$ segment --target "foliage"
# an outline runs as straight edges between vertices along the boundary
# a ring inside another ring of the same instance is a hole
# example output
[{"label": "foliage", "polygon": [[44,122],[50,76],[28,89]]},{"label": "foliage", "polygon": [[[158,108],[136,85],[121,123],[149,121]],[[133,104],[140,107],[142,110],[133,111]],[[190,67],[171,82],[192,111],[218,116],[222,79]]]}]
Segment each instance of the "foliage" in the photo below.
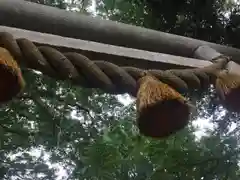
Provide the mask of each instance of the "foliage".
[{"label": "foliage", "polygon": [[237,31],[236,27],[239,23],[239,14],[238,16],[239,6],[234,1],[220,0],[191,0],[193,1],[185,0],[157,0],[159,1],[151,0],[97,0],[97,5],[98,15],[102,16],[109,19],[135,25],[171,33],[195,38],[212,42],[230,44],[236,47],[239,43],[236,41]]},{"label": "foliage", "polygon": [[[222,179],[235,179],[239,178],[238,153],[239,152],[237,135],[238,131],[229,133],[225,133],[219,130],[209,131],[209,135],[197,140],[194,134],[195,128],[189,123],[189,127],[164,140],[158,140],[150,139],[139,136],[138,131],[133,121],[136,115],[134,103],[126,107],[118,102],[115,96],[108,95],[96,90],[91,91],[73,86],[67,82],[54,81],[50,78],[32,72],[26,71],[24,75],[28,83],[25,92],[7,106],[2,108],[0,112],[1,142],[1,173],[2,179],[11,179],[11,177],[17,177],[20,179],[56,179],[57,167],[50,164],[58,163],[64,167],[69,174],[69,179],[97,179],[101,180],[110,179],[146,179],[153,180],[161,177],[167,180],[176,179],[211,179],[215,178]],[[208,111],[212,108],[207,108],[208,102],[209,101],[205,100],[197,104],[204,109],[203,115],[209,118]],[[37,157],[32,157],[36,148],[41,152]],[[69,115],[75,110],[75,117]],[[223,116],[219,121],[225,121]],[[48,152],[48,158],[43,154]]]},{"label": "foliage", "polygon": [[67,3],[65,1],[61,0],[25,0],[28,1],[40,4],[51,6],[56,7],[62,9],[66,9],[67,7]]},{"label": "foliage", "polygon": [[89,15],[90,15],[88,7],[92,5],[92,1],[90,0],[70,0],[72,1],[64,0],[26,0],[24,1],[28,1],[44,5],[51,6],[58,8],[63,9],[74,11],[79,11],[77,12],[83,13]]},{"label": "foliage", "polygon": [[[135,121],[135,104],[124,105],[118,101],[117,96],[106,94],[96,89],[83,89],[68,82],[57,81],[32,71],[24,70],[24,74],[27,84],[25,91],[11,102],[0,109],[0,178],[4,180],[15,179],[25,179],[46,180],[57,179],[58,167],[63,167],[66,172],[66,177],[62,176],[62,179],[74,180],[78,179],[95,180],[153,180],[158,179],[171,180],[175,179],[198,180],[210,179],[237,180],[240,176],[239,165],[239,116],[225,111],[217,102],[215,92],[211,88],[209,93],[197,96],[193,96],[192,101],[196,102],[198,116],[193,116],[191,122],[188,127],[167,139],[159,140],[151,139],[139,136]],[[173,33],[220,43],[227,43],[236,46],[238,42],[234,39],[238,24],[238,8],[222,0],[208,1],[197,0],[193,1],[183,0],[161,0],[157,1],[147,0],[106,0],[97,2],[98,14],[105,18]],[[196,136],[194,122],[198,118],[202,124],[208,119],[214,124],[213,128],[208,130],[203,137]],[[80,2],[75,0],[73,4],[60,0],[30,0],[39,3],[64,9],[68,9],[70,5],[74,6]],[[230,19],[225,15],[225,11],[230,11]]]}]

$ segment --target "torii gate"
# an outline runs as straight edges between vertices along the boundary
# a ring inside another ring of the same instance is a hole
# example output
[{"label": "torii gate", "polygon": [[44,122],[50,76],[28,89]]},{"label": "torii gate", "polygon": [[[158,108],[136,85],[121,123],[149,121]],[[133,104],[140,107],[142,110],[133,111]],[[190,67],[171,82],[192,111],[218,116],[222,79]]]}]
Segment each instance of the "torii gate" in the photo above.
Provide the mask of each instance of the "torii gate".
[{"label": "torii gate", "polygon": [[231,111],[240,111],[240,101],[237,100],[240,95],[240,79],[238,74],[240,69],[239,62],[240,50],[235,48],[175,35],[101,19],[90,17],[67,11],[19,0],[0,0],[0,47],[1,81],[5,83],[0,89],[0,93],[5,95],[2,101],[8,101],[19,92],[24,85],[20,70],[14,60],[20,65],[40,71],[49,76],[62,80],[69,79],[74,83],[89,88],[100,88],[109,93],[128,93],[137,97],[138,126],[142,134],[153,137],[165,137],[184,127],[187,123],[190,111],[189,104],[182,95],[193,89],[199,89],[203,90],[211,84],[215,84],[216,89],[223,104]]}]

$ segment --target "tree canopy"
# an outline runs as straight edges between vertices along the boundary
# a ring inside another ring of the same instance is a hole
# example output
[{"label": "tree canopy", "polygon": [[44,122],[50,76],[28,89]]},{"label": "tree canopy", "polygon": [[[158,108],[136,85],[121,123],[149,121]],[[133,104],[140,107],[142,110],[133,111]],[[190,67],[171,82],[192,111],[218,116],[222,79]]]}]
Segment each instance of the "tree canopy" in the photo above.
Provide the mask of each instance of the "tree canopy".
[{"label": "tree canopy", "polygon": [[[24,70],[23,72],[27,85],[23,93],[8,104],[0,109],[0,178],[4,180],[14,179],[21,180],[33,179],[38,180],[75,180],[79,179],[92,180],[157,180],[161,179],[168,180],[181,179],[210,180],[214,179],[229,180],[238,180],[240,176],[239,159],[239,115],[227,111],[217,103],[215,92],[211,87],[207,93],[191,95],[191,99],[197,106],[197,114],[193,115],[188,126],[174,135],[162,140],[156,140],[140,136],[135,123],[136,113],[135,101],[119,100],[119,96],[107,94],[97,89],[84,89],[64,81],[57,81],[34,71]],[[185,0],[161,0],[157,1],[149,0],[96,0],[96,14],[104,18],[195,38],[238,47],[237,37],[238,33],[238,6],[231,1],[215,0],[208,1],[198,0],[193,1]],[[52,0],[30,0],[34,2],[49,5],[64,9],[73,10],[83,8],[82,12],[93,14],[88,8],[93,2]],[[207,121],[212,124],[212,128],[206,130],[202,137],[197,134],[196,122],[203,124]]]}]

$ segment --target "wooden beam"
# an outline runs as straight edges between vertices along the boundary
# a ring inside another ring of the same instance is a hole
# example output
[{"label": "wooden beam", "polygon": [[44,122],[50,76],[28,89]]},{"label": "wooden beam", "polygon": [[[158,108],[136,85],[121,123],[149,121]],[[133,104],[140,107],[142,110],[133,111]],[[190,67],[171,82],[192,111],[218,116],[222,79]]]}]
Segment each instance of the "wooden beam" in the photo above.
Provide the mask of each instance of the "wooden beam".
[{"label": "wooden beam", "polygon": [[207,42],[194,39],[153,30],[115,22],[108,20],[104,20],[83,15],[79,13],[62,10],[52,7],[37,4],[21,0],[0,0],[0,25],[8,26],[41,32],[54,34],[62,36],[75,38],[120,46],[151,51],[187,57],[192,57],[194,49],[201,45],[207,45],[221,53],[233,57],[233,61],[240,62],[240,50],[238,49]]},{"label": "wooden beam", "polygon": [[0,26],[0,32],[7,32],[12,34],[16,38],[25,38],[33,42],[38,45],[45,45],[53,47],[58,49],[62,52],[78,52],[83,54],[93,60],[105,60],[116,64],[122,66],[133,66],[144,69],[159,69],[166,70],[164,69],[185,68],[190,68],[203,67],[207,66],[211,64],[211,62],[203,60],[196,59],[170,55],[159,53],[128,48],[88,41],[83,40],[64,37],[59,36],[50,34],[42,33],[31,31],[8,27]]}]

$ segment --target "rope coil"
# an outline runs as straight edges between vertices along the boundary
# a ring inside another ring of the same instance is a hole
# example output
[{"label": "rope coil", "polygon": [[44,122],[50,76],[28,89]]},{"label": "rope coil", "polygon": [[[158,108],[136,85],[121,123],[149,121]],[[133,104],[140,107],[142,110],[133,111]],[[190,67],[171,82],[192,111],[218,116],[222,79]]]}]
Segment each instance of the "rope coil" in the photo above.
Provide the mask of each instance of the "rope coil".
[{"label": "rope coil", "polygon": [[220,55],[216,58],[212,60],[213,64],[203,68],[188,69],[180,70],[174,69],[163,71],[154,69],[144,70],[134,67],[121,67],[107,61],[97,60],[92,61],[84,55],[73,52],[66,52],[62,53],[52,47],[44,46],[35,46],[31,41],[22,38],[16,39],[10,34],[6,32],[0,32],[0,48],[4,49],[11,56],[16,60],[18,64],[25,66],[32,69],[38,70],[51,77],[62,80],[70,80],[75,84],[88,88],[100,88],[109,93],[115,94],[128,93],[133,96],[137,97],[137,125],[141,134],[155,138],[164,138],[182,129],[188,124],[191,111],[188,101],[181,93],[185,93],[196,89],[205,91],[210,84],[215,84],[217,91],[219,95],[227,106],[233,105],[233,110],[239,110],[239,104],[234,101],[240,97],[240,80],[239,76],[234,76],[230,74],[221,74],[230,60],[227,56]]},{"label": "rope coil", "polygon": [[[32,69],[38,70],[49,76],[63,80],[70,79],[75,84],[77,84],[87,88],[100,88],[109,93],[115,94],[128,93],[136,97],[137,89],[137,82],[144,70],[133,67],[121,67],[106,61],[102,61],[98,60],[92,61],[86,57],[80,54],[72,52],[62,53],[52,47],[42,46],[37,47],[30,41],[22,38],[16,39],[10,34],[6,32],[0,32],[0,46],[6,48],[18,62],[20,64]],[[148,73],[182,93],[188,92],[189,90],[196,89],[204,89],[209,86],[210,83],[213,83],[212,79],[214,78],[219,70],[223,69],[229,59],[221,56],[218,61],[208,67],[192,69],[178,70],[169,70],[165,71],[157,70],[147,70]]]}]

